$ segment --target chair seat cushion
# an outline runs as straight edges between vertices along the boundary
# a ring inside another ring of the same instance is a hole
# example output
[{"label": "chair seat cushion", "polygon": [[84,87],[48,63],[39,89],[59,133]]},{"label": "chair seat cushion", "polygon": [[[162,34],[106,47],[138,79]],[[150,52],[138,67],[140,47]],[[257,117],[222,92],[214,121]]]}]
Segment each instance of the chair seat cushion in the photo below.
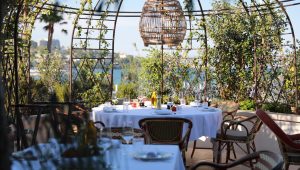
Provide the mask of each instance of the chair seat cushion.
[{"label": "chair seat cushion", "polygon": [[249,140],[249,136],[248,138],[246,131],[231,130],[227,130],[226,133],[226,135],[224,136],[221,135],[221,130],[218,130],[217,135],[217,140],[224,140],[239,141],[245,141]]}]

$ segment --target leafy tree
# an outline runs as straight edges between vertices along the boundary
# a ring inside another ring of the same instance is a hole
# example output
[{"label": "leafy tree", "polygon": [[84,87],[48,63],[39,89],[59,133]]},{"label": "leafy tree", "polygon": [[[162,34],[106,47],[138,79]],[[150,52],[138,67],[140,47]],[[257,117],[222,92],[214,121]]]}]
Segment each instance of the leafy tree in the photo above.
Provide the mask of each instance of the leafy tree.
[{"label": "leafy tree", "polygon": [[128,83],[133,82],[137,83],[139,78],[139,71],[141,67],[141,58],[139,57],[128,56],[128,57],[119,60],[122,71],[122,82],[124,83]]},{"label": "leafy tree", "polygon": [[[222,13],[214,12],[207,20],[207,28],[208,34],[212,41],[209,51],[209,58],[208,63],[214,72],[210,72],[210,76],[215,80],[221,98],[229,100],[246,100],[249,96],[249,89],[253,88],[255,78],[254,74],[256,69],[260,73],[258,76],[258,86],[259,92],[257,100],[265,100],[272,93],[276,92],[270,88],[270,84],[275,82],[280,74],[284,74],[284,68],[277,68],[281,61],[278,60],[278,51],[282,51],[281,46],[282,39],[278,36],[274,35],[280,35],[284,28],[285,27],[282,14],[278,11],[273,11],[274,16],[269,15],[262,15],[265,17],[258,17],[259,13],[255,10],[248,15],[243,9],[242,4],[236,1],[232,4],[226,1],[215,1],[213,4],[213,9],[217,11],[219,9],[227,9],[235,12],[232,13]],[[255,55],[257,58],[257,63],[254,62]],[[269,70],[275,68],[275,70]]]},{"label": "leafy tree", "polygon": [[144,86],[144,89],[149,89],[150,92],[155,91],[159,92],[158,91],[160,90],[161,76],[161,54],[160,50],[159,50],[152,48],[151,50],[150,48],[147,58],[146,58],[143,59],[141,64],[142,66],[140,74],[141,79],[144,83],[141,85]]},{"label": "leafy tree", "polygon": [[48,59],[44,56],[47,55],[48,55],[47,51],[46,53],[40,55],[42,56],[39,58],[40,62],[38,65],[38,69],[40,73],[40,76],[41,80],[43,83],[51,93],[55,90],[54,89],[55,84],[59,83],[63,83],[66,79],[66,77],[64,77],[63,69],[66,63],[64,61],[61,56],[58,52],[53,53],[51,60],[46,60]]},{"label": "leafy tree", "polygon": [[[59,13],[58,8],[59,4],[57,1],[54,5],[54,8],[50,10],[48,14],[42,14],[39,21],[44,22],[48,25],[44,26],[44,30],[48,31],[48,37],[47,48],[49,53],[51,53],[52,41],[53,40],[54,26],[55,24],[59,23],[60,25],[67,24],[67,22],[60,22],[64,20],[62,14]],[[67,30],[66,29],[62,29],[61,31],[67,34]]]},{"label": "leafy tree", "polygon": [[136,99],[138,96],[138,84],[136,83],[130,82],[132,83],[121,83],[118,88],[117,95],[120,98],[127,98],[129,97],[131,99]]}]

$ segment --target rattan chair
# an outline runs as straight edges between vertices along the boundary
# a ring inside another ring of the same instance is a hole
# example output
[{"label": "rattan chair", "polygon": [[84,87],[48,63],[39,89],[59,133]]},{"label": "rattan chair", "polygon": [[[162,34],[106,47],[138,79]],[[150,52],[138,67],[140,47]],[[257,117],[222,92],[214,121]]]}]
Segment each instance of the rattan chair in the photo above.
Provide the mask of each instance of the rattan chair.
[{"label": "rattan chair", "polygon": [[209,162],[200,162],[194,165],[189,169],[191,170],[204,169],[211,169],[224,170],[235,167],[244,163],[248,161],[255,161],[255,162],[252,169],[257,170],[281,170],[283,165],[283,161],[281,157],[277,154],[269,151],[259,151],[246,156],[240,159],[228,164],[220,164]]},{"label": "rattan chair", "polygon": [[[252,152],[256,152],[256,148],[254,140],[256,135],[260,128],[262,124],[261,120],[255,115],[253,116],[241,119],[237,117],[233,120],[224,120],[221,125],[221,129],[217,132],[217,137],[212,139],[214,155],[214,162],[215,162],[219,163],[221,158],[221,153],[224,148],[226,148],[226,164],[230,158],[230,153],[232,149],[235,158],[237,157],[236,156],[234,148],[234,144],[247,154],[249,154]],[[246,150],[241,147],[241,143],[246,145]],[[250,162],[251,167],[252,166],[252,162]]]},{"label": "rattan chair", "polygon": [[232,119],[230,120],[234,119],[239,108],[239,103],[237,103],[233,101],[223,101],[218,103],[217,107],[222,110],[223,120],[227,120]]},{"label": "rattan chair", "polygon": [[145,140],[145,144],[165,144],[178,145],[182,153],[182,155],[185,162],[185,152],[187,149],[188,144],[191,130],[193,125],[191,121],[187,119],[183,118],[171,118],[167,117],[169,118],[148,118],[142,119],[139,121],[139,125],[141,129],[143,129],[145,134],[144,138]]},{"label": "rattan chair", "polygon": [[[211,107],[216,107],[222,110],[223,121],[224,120],[233,120],[236,115],[239,108],[239,103],[237,103],[233,101],[223,101],[221,102],[216,103]],[[191,154],[191,158],[192,158],[196,149],[207,149],[209,148],[205,148],[197,147],[197,140],[194,140],[192,153]]]},{"label": "rattan chair", "polygon": [[288,170],[290,164],[296,165],[300,165],[300,134],[289,135],[284,132],[274,121],[267,113],[259,109],[256,113],[257,115],[268,128],[276,135],[279,145],[285,164],[285,169]]}]

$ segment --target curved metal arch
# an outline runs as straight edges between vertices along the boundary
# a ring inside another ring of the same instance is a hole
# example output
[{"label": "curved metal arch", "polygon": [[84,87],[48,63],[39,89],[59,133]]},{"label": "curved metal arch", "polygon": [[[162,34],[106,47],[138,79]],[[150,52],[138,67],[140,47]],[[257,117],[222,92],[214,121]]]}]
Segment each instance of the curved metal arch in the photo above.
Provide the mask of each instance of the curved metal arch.
[{"label": "curved metal arch", "polygon": [[13,64],[11,60],[9,59],[13,58],[14,54],[13,43],[11,40],[13,39],[13,33],[11,32],[14,25],[13,26],[14,15],[17,9],[15,5],[10,7],[9,15],[4,18],[4,25],[1,31],[2,31],[2,35],[4,35],[3,40],[2,52],[3,56],[2,63],[3,71],[2,75],[5,89],[5,94],[4,96],[8,99],[6,100],[5,101],[5,109],[8,110],[8,109],[15,99],[15,95],[14,86],[15,82],[14,81],[14,77],[13,77],[15,69],[13,69]]},{"label": "curved metal arch", "polygon": [[[72,100],[73,82],[72,84],[73,76],[72,69],[73,55],[73,51],[72,46],[74,42],[74,39],[73,39],[75,32],[76,26],[77,26],[80,15],[80,13],[77,13],[77,16],[75,17],[74,24],[72,32],[71,46],[70,55],[70,59],[69,63],[70,61],[69,68],[69,97],[70,95],[69,100],[70,103]],[[87,4],[87,0],[85,0],[82,4],[82,5],[79,10],[84,10],[85,5]]]},{"label": "curved metal arch", "polygon": [[202,17],[202,22],[204,22],[203,28],[204,30],[204,40],[205,56],[204,54],[205,62],[204,60],[205,66],[205,79],[204,81],[205,83],[203,91],[203,94],[205,98],[205,102],[207,98],[207,86],[208,82],[207,81],[209,80],[208,75],[208,47],[207,41],[208,41],[207,33],[206,22],[204,11],[200,0],[197,0],[198,4],[199,5]]},{"label": "curved metal arch", "polygon": [[[99,83],[107,81],[109,85],[109,89],[110,93],[109,96],[111,96],[113,84],[112,85],[113,79],[113,69],[109,70],[110,69],[106,62],[107,60],[107,56],[114,48],[109,49],[101,45],[107,41],[114,41],[114,39],[108,39],[102,36],[104,30],[108,30],[113,31],[115,29],[107,29],[105,25],[105,21],[116,21],[114,20],[106,19],[107,15],[105,11],[100,11],[100,12],[96,10],[98,5],[103,3],[101,0],[98,0],[96,4],[93,8],[88,10],[89,14],[88,17],[81,17],[88,14],[84,12],[77,14],[73,28],[71,44],[71,53],[69,69],[70,70],[69,81],[69,87],[70,101],[73,101],[74,91],[73,81],[75,81],[78,79],[84,79],[80,74],[82,67],[77,67],[73,60],[78,59],[84,63],[88,63],[89,61],[96,60],[95,65],[90,68],[89,67],[89,71],[94,72],[99,64],[102,70],[102,71],[109,74],[100,78],[102,80],[96,80],[95,75],[91,76],[91,80],[93,84]],[[75,53],[76,50],[83,50],[87,51],[88,50],[100,52],[100,57],[96,57],[76,58]],[[79,31],[79,21],[83,21],[87,19],[87,26],[83,28],[81,26],[80,29],[85,29],[85,38],[81,38],[75,35],[75,31]],[[97,48],[90,48],[88,41],[93,40],[98,41],[99,45]],[[80,42],[84,41],[84,47],[79,47],[74,40],[80,40]],[[99,31],[98,36],[94,38],[90,36],[95,36],[90,31],[90,30],[94,31],[95,30]],[[114,66],[112,62],[113,60],[113,53],[111,53],[110,65]],[[81,10],[85,10],[85,6],[87,5],[87,1],[82,5]],[[107,96],[106,92],[100,91],[102,97]],[[75,66],[74,68],[77,75],[73,77],[73,66]],[[109,52],[104,57],[101,52],[103,51]],[[111,4],[111,3],[106,4],[106,12]],[[99,21],[99,24],[92,24],[93,21]],[[99,18],[93,18],[95,17],[101,17]]]},{"label": "curved metal arch", "polygon": [[[296,47],[295,42],[294,33],[293,29],[292,24],[286,11],[284,12],[287,19],[288,17],[289,24],[291,28],[293,37],[293,41],[294,47],[293,45],[294,57],[295,64],[297,59],[296,57],[295,52]],[[252,6],[246,7],[244,6],[245,11],[248,11],[249,13],[248,9],[252,9],[250,8],[254,7],[257,9],[255,10],[260,12],[258,6],[260,6],[261,5],[257,5],[254,1],[254,5]],[[119,5],[119,9],[116,11],[111,11],[116,13],[116,15],[113,15],[115,18],[117,20],[118,16],[119,16],[120,10],[121,5]],[[114,51],[115,32],[116,30],[116,23],[118,22],[116,21],[115,22],[113,32],[114,32],[113,41],[113,48],[112,48]],[[283,11],[285,9],[282,1],[276,0],[277,3],[281,4],[280,7]],[[205,13],[204,15],[204,11],[202,8],[201,10],[201,15],[203,18],[207,15]],[[297,78],[295,75],[295,85],[297,82]],[[88,13],[84,12],[84,15],[92,15],[90,14],[86,14]],[[111,77],[111,82],[113,81],[113,77]],[[112,59],[113,60],[114,58],[115,57],[113,55]],[[112,91],[112,87],[111,85],[111,90],[109,91]],[[114,52],[111,54],[114,55],[114,53]],[[253,2],[253,0],[252,0],[252,4]],[[114,63],[114,61],[111,62]],[[39,8],[38,6],[37,8]],[[296,66],[296,64],[294,65]],[[296,68],[298,67],[294,67]],[[298,96],[297,94],[296,96]],[[199,3],[199,0],[198,1]],[[72,40],[73,42],[73,39]],[[296,73],[296,70],[295,71]],[[113,76],[113,73],[112,74]]]},{"label": "curved metal arch", "polygon": [[[11,7],[11,11],[9,15],[6,19],[5,26],[3,30],[7,35],[5,39],[8,40],[13,40],[13,42],[4,44],[3,49],[9,49],[12,45],[14,46],[11,53],[6,53],[6,58],[2,64],[5,69],[4,75],[4,79],[7,75],[10,78],[5,80],[6,84],[6,91],[8,99],[6,104],[8,108],[12,104],[18,104],[20,101],[19,86],[17,82],[20,78],[18,74],[23,74],[22,78],[27,79],[27,86],[29,83],[30,71],[30,42],[33,26],[38,14],[43,9],[38,7],[39,3],[41,8],[46,3],[37,1],[31,3],[35,3],[31,8],[31,10],[28,10],[27,16],[21,15],[17,18],[13,18],[17,16],[12,14],[17,13],[21,14],[26,10],[27,6],[24,1],[18,1],[20,2],[13,7]],[[22,73],[19,72],[18,68],[13,68],[15,66],[9,66],[8,61],[9,63],[9,58],[14,58],[14,63],[16,67],[18,67],[18,63],[28,60],[26,68],[23,68],[27,70],[22,70]],[[11,35],[8,35],[13,27],[14,31]],[[8,73],[8,70],[11,70],[11,73]],[[28,88],[23,90],[31,90]],[[22,46],[20,45],[22,42]],[[19,43],[12,43],[17,42]]]},{"label": "curved metal arch", "polygon": [[296,87],[295,96],[295,105],[297,109],[298,107],[298,95],[299,91],[298,87],[297,68],[297,59],[296,42],[295,35],[293,25],[287,12],[282,2],[278,0],[274,0],[277,2],[281,9],[284,13],[286,17],[286,19],[287,19],[291,30],[293,45],[292,47],[293,51],[294,69],[295,67],[294,72],[295,76],[294,77],[295,89]]},{"label": "curved metal arch", "polygon": [[[27,63],[26,70],[22,70],[23,74],[26,78],[26,82],[28,87],[31,87],[30,72],[30,65],[31,49],[30,51],[32,33],[34,26],[38,16],[41,12],[43,9],[44,5],[50,0],[42,0],[44,1],[35,0],[35,5],[29,6],[23,3],[23,7],[21,12],[25,12],[25,10],[29,10],[27,14],[27,16],[22,16],[23,18],[22,22],[19,23],[19,28],[21,32],[19,35],[21,40],[23,44],[22,46],[18,46],[18,50],[20,54],[20,59],[25,60],[27,60]],[[31,92],[31,88],[27,88],[29,89],[26,89],[27,97],[27,102],[31,103],[32,99]],[[26,8],[30,8],[31,6],[31,9],[24,9]]]},{"label": "curved metal arch", "polygon": [[[259,68],[258,58],[262,58],[260,57],[258,57],[256,53],[257,45],[258,45],[257,42],[256,38],[257,36],[255,33],[254,38],[254,68],[255,66],[254,73],[254,81],[255,85],[254,92],[254,98],[256,105],[257,108],[260,102],[261,102],[258,98],[259,88],[258,90],[259,80],[259,75],[258,66]],[[257,5],[256,0],[251,0],[252,5],[253,3],[252,7],[248,8],[250,9],[254,7],[255,8],[255,12],[258,12],[258,14],[261,19],[265,24],[266,22],[266,21],[261,12],[260,7],[262,6]],[[264,45],[268,45],[263,43],[264,44],[260,44],[263,48],[267,46]],[[266,27],[264,25],[263,29],[266,31]],[[264,37],[261,38],[264,39]]]},{"label": "curved metal arch", "polygon": [[[273,93],[274,91],[272,87],[275,80],[277,80],[279,84],[280,82],[280,81],[278,77],[277,77],[273,79],[267,84],[265,90],[268,92],[266,92],[264,97],[260,96],[262,97],[262,102],[263,104],[265,100],[266,101],[267,98],[269,93]],[[280,7],[272,7],[271,9],[270,5],[276,5],[277,2],[270,3],[263,0],[264,5],[262,6],[265,7],[269,10],[266,12],[270,12],[270,14],[273,18],[277,18],[275,16],[275,13],[272,11],[275,9],[280,9]],[[280,32],[280,28],[278,24],[276,22],[274,25],[276,26],[277,30],[277,35],[268,35],[271,36],[277,36],[279,40],[280,38],[281,40],[282,33]],[[275,102],[277,102],[279,100],[282,95],[283,91],[283,90],[282,86],[278,93],[276,98],[275,100],[272,94],[272,97]],[[276,67],[272,66],[272,68],[271,68],[273,72],[276,72],[279,67]],[[281,44],[281,48],[283,49],[284,47],[285,46]],[[284,79],[282,83],[284,84],[285,80]],[[261,75],[260,79],[263,78]],[[271,63],[267,63],[265,64],[269,64]],[[274,23],[274,21],[272,22]]]}]

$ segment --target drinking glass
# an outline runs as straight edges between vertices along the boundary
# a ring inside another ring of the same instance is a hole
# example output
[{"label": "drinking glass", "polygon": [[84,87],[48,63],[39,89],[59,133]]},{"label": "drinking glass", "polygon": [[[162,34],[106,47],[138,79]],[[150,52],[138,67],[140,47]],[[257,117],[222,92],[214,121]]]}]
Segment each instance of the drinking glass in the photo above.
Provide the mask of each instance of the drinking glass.
[{"label": "drinking glass", "polygon": [[126,98],[124,98],[123,105],[123,110],[126,112],[128,112],[129,107],[130,103],[130,99]]},{"label": "drinking glass", "polygon": [[185,105],[186,104],[185,101],[183,92],[179,92],[179,95],[180,105]]},{"label": "drinking glass", "polygon": [[123,124],[122,133],[122,137],[126,142],[126,144],[129,144],[132,139],[133,139],[134,135],[133,129],[133,125],[131,121],[127,122]]}]

